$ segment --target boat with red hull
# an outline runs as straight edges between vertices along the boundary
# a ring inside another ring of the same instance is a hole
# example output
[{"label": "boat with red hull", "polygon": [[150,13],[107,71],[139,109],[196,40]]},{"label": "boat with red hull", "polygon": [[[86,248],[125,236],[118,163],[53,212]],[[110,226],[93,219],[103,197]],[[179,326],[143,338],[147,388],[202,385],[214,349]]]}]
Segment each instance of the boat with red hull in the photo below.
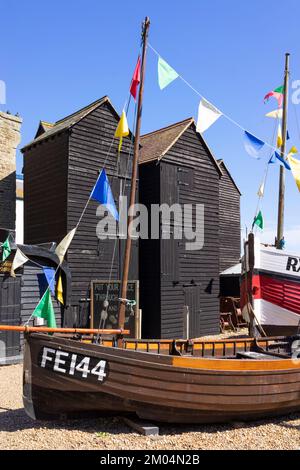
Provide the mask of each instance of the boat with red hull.
[{"label": "boat with red hull", "polygon": [[[252,303],[256,318],[268,335],[285,334],[297,334],[300,323],[300,260],[297,256],[275,248],[261,244],[259,239],[255,236],[254,241],[249,240],[245,245],[245,256],[242,271],[241,296],[241,304],[242,312],[246,320],[250,321],[249,314],[249,298],[248,293],[250,292],[252,296]],[[254,244],[252,259],[249,264],[248,257],[249,242]]]}]

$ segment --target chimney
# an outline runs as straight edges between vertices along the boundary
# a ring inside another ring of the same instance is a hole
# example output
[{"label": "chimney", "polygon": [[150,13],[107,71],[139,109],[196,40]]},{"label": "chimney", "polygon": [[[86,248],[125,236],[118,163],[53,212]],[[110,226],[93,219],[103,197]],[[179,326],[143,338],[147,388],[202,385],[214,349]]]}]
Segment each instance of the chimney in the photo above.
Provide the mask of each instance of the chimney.
[{"label": "chimney", "polygon": [[0,112],[0,228],[7,229],[11,231],[15,231],[16,205],[16,149],[21,139],[20,131],[22,120],[20,117],[4,112]]}]

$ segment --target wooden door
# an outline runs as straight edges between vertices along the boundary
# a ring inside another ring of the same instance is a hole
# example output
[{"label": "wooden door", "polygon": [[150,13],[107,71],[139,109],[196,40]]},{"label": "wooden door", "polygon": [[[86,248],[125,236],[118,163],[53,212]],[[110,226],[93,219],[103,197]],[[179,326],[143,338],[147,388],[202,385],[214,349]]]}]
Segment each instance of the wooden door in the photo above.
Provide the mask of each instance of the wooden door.
[{"label": "wooden door", "polygon": [[[21,295],[21,275],[15,278],[5,275],[0,275],[0,324],[9,325],[20,325]],[[5,364],[13,362],[20,356],[20,333],[11,331],[0,331],[0,364]]]}]

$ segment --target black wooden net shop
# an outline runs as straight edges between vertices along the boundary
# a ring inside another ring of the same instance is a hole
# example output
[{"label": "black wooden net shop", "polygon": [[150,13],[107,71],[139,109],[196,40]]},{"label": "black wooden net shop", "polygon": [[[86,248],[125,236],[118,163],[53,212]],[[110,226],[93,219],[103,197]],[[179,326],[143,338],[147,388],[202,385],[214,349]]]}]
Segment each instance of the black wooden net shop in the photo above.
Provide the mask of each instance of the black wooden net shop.
[{"label": "black wooden net shop", "polygon": [[[204,204],[204,247],[199,250],[186,250],[186,239],[156,240],[140,240],[140,302],[143,313],[143,337],[167,338],[182,337],[184,328],[184,312],[189,308],[189,337],[219,333],[219,280],[220,264],[219,257],[220,249],[219,226],[219,183],[222,172],[217,162],[200,134],[196,132],[196,126],[192,117],[178,123],[143,136],[139,171],[140,179],[139,195],[141,203],[149,207],[153,204]],[[174,219],[169,230],[174,232]],[[191,223],[194,229],[194,217]],[[167,227],[160,226],[161,231]]]},{"label": "black wooden net shop", "polygon": [[[22,149],[24,156],[24,220],[25,224],[24,237],[26,243],[41,243],[51,240],[58,243],[77,223],[90,194],[99,172],[104,164],[117,205],[119,194],[129,195],[131,166],[127,167],[128,157],[132,152],[131,134],[123,140],[122,151],[118,162],[118,139],[113,139],[119,118],[107,95],[101,99],[54,123],[41,122],[35,139]],[[76,319],[77,326],[89,326],[89,321],[90,282],[94,279],[109,279],[115,241],[111,239],[99,240],[96,234],[96,226],[100,219],[95,215],[99,203],[91,200],[75,235],[66,257],[72,273],[72,282],[71,305],[73,313],[69,315],[70,327]],[[111,280],[119,280],[122,276],[123,258],[125,239],[118,239],[111,274]],[[129,279],[138,279],[138,242],[133,240],[133,246]]]}]

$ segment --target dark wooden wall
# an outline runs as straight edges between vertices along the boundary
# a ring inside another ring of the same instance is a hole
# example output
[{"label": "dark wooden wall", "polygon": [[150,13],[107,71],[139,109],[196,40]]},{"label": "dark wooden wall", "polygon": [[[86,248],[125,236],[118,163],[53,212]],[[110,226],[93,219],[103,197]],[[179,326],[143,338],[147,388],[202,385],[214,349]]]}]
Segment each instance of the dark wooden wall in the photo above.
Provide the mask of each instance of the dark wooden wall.
[{"label": "dark wooden wall", "polygon": [[[219,231],[218,223],[219,215],[219,178],[220,174],[215,164],[210,157],[207,149],[196,133],[194,126],[190,126],[166,154],[157,166],[156,161],[151,164],[140,165],[140,201],[149,206],[152,202],[151,183],[154,177],[158,175],[154,168],[159,168],[160,188],[160,203],[204,204],[204,249],[190,251],[186,250],[185,245],[186,240],[161,240],[157,247],[159,251],[160,275],[160,285],[155,284],[145,292],[144,287],[145,278],[150,279],[153,266],[153,260],[156,256],[155,249],[149,241],[149,249],[140,252],[141,281],[143,321],[150,325],[146,332],[147,336],[153,336],[152,329],[156,332],[157,326],[151,326],[151,308],[153,299],[160,302],[160,336],[164,338],[183,337],[183,312],[185,304],[189,306],[190,314],[190,336],[195,337],[207,334],[214,334],[219,332]],[[171,224],[172,231],[175,224]]]},{"label": "dark wooden wall", "polygon": [[[111,110],[110,104],[105,104],[92,112],[72,128],[69,143],[68,185],[67,222],[68,230],[72,229],[76,224],[84,207],[98,175],[106,160],[106,172],[110,181],[113,193],[116,199],[125,186],[125,194],[129,195],[130,182],[125,180],[126,166],[129,151],[132,147],[129,138],[124,138],[119,165],[117,163],[117,152],[118,140],[111,146],[112,141],[119,117]],[[87,296],[90,286],[91,279],[109,280],[115,240],[99,240],[96,235],[96,227],[100,219],[96,217],[96,211],[99,203],[95,201],[90,201],[88,208],[77,231],[69,250],[67,258],[72,274],[72,303],[76,304],[82,298]],[[121,279],[122,268],[124,241],[117,241],[114,260],[111,279]],[[130,279],[138,279],[137,252],[137,245],[136,241],[133,245]]]},{"label": "dark wooden wall", "polygon": [[241,248],[241,237],[240,214],[240,194],[237,188],[233,182],[224,164],[222,162],[220,165],[223,175],[220,180],[220,200],[219,205],[220,219],[219,223],[220,231],[220,272],[221,272],[238,263],[240,258]]},{"label": "dark wooden wall", "polygon": [[[132,150],[132,145],[129,137],[124,139],[119,164],[117,160],[118,139],[113,140],[119,117],[107,100],[70,127],[24,149],[24,211],[25,243],[59,242],[77,223],[87,201],[98,175],[104,165],[116,200],[123,189],[128,195],[130,186],[125,177],[129,150]],[[68,323],[73,326],[75,319],[82,326],[88,322],[88,300],[91,280],[99,279],[104,280],[109,279],[112,258],[115,244],[115,240],[99,240],[96,234],[96,228],[100,218],[95,215],[99,203],[91,200],[66,256],[72,275],[72,292],[70,303],[74,310],[74,318],[68,314]],[[122,268],[122,257],[125,242],[118,240],[116,244],[115,255],[111,278],[120,280]],[[138,244],[134,241],[130,276],[132,280],[138,279]]]},{"label": "dark wooden wall", "polygon": [[[161,315],[160,311],[161,305],[161,279],[160,256],[160,240],[152,240],[150,239],[140,240],[139,263],[140,287],[140,304],[142,311],[142,337],[149,338],[161,338]],[[154,162],[150,162],[139,166],[139,202],[148,208],[148,229],[151,230],[151,220],[149,208],[151,204],[160,204],[160,166]]]},{"label": "dark wooden wall", "polygon": [[68,134],[66,132],[55,135],[46,141],[42,141],[25,150],[24,157],[24,243],[29,244],[46,243],[50,241],[58,242],[66,235],[67,225],[66,215],[67,191],[68,140]]}]

